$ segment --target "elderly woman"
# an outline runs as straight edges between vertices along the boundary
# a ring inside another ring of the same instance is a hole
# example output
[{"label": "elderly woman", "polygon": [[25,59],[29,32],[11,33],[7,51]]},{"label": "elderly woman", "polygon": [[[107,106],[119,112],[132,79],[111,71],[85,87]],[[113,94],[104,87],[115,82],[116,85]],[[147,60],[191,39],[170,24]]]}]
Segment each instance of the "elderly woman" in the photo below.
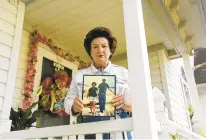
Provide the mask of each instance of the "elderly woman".
[{"label": "elderly woman", "polygon": [[[64,105],[66,112],[73,115],[77,115],[82,112],[83,107],[83,103],[81,99],[82,95],[83,74],[84,75],[116,75],[116,88],[117,94],[113,98],[112,102],[114,106],[115,106],[117,110],[117,114],[120,114],[120,112],[131,112],[132,109],[130,99],[131,101],[131,98],[128,86],[129,82],[128,73],[127,69],[123,68],[123,67],[112,64],[110,60],[117,47],[117,41],[115,37],[114,37],[109,29],[104,27],[97,27],[88,32],[84,41],[84,46],[87,53],[91,58],[92,59],[92,63],[90,67],[81,70],[76,73],[73,78],[70,88],[70,90],[65,99]],[[93,116],[93,118],[84,120],[84,122],[98,121],[103,120],[107,120],[110,118],[100,117],[96,118],[96,120]],[[107,136],[102,136],[106,139],[110,138]]]}]

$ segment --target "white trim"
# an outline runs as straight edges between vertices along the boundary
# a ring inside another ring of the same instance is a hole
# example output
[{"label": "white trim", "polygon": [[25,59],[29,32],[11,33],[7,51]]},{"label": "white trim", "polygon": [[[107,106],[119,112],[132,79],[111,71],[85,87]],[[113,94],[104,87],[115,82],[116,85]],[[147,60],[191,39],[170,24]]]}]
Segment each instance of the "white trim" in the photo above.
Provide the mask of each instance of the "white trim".
[{"label": "white trim", "polygon": [[168,110],[168,113],[169,119],[173,120],[172,110],[170,100],[169,90],[168,83],[167,73],[166,68],[166,64],[165,59],[166,55],[164,58],[165,53],[164,55],[164,50],[159,50],[161,51],[158,51],[159,62],[160,64],[161,76],[162,80],[163,92],[166,99],[166,106]]},{"label": "white trim", "polygon": [[[103,135],[101,134],[96,134],[96,139],[98,140],[102,140]],[[79,139],[83,140],[84,139],[84,135],[83,134],[83,138],[79,137],[80,136],[82,135],[78,135],[78,140]]]},{"label": "white trim", "polygon": [[68,137],[69,136],[62,136],[62,140],[69,140]]},{"label": "white trim", "polygon": [[124,20],[126,39],[127,52],[130,83],[131,94],[132,96],[132,106],[133,118],[135,118],[133,121],[134,139],[145,139],[143,138],[157,140],[158,138],[156,124],[156,120],[154,110],[154,104],[152,92],[151,78],[150,73],[149,63],[147,50],[146,39],[145,35],[144,24],[142,8],[142,4],[141,0],[123,0],[123,6]]},{"label": "white trim", "polygon": [[10,111],[12,103],[13,96],[15,83],[16,75],[18,67],[18,60],[20,52],[20,48],[22,36],[23,23],[25,10],[25,4],[20,1],[19,1],[18,5],[17,20],[15,28],[15,32],[14,37],[12,50],[10,62],[10,66],[8,74],[8,79],[6,87],[6,91],[5,92],[3,108],[1,117],[4,119],[9,119]]}]

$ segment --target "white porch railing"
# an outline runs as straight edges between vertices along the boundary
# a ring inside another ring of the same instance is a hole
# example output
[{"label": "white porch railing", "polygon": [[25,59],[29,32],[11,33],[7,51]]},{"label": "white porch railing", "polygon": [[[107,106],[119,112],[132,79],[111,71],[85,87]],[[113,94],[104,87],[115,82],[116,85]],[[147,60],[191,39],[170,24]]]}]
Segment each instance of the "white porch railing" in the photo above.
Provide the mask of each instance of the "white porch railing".
[{"label": "white porch railing", "polygon": [[[106,121],[79,124],[75,124],[59,126],[43,128],[24,130],[20,131],[6,132],[2,133],[0,139],[27,139],[36,138],[34,139],[42,138],[55,139],[55,137],[57,137],[65,140],[70,139],[76,139],[76,135],[78,135],[78,139],[84,139],[84,135],[87,134],[96,134],[96,139],[102,139],[102,133],[112,133],[112,135],[111,139],[122,139],[122,132],[125,131],[132,131],[133,129],[133,120],[132,118],[128,118],[126,119],[122,119]],[[154,97],[155,111],[157,123],[156,124],[156,131],[157,129],[159,135],[159,139],[169,139],[169,134],[173,134],[173,135],[177,133],[184,137],[184,138],[191,139],[196,139],[200,140],[205,139],[205,138],[191,131],[186,129],[174,122],[168,119],[168,112],[166,108],[165,108],[163,104],[165,100],[164,96],[161,92],[161,91],[154,87],[153,91]]]},{"label": "white porch railing", "polygon": [[123,119],[107,121],[97,122],[88,123],[69,125],[59,126],[43,128],[33,129],[18,131],[9,132],[5,133],[2,134],[2,138],[7,138],[11,139],[18,138],[24,139],[31,138],[47,138],[62,137],[66,138],[69,136],[73,136],[80,135],[81,139],[82,139],[81,135],[88,134],[95,134],[93,133],[100,134],[106,132],[121,132],[126,130],[131,131],[132,129],[132,119],[130,118],[128,119]]}]

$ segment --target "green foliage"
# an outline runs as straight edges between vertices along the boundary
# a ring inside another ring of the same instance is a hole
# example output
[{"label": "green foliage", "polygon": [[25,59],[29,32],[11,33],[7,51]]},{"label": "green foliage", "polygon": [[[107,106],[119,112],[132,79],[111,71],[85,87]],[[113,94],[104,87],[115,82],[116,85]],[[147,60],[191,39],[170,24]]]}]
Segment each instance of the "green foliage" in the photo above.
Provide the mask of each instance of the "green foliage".
[{"label": "green foliage", "polygon": [[202,130],[201,129],[200,135],[206,138],[206,128]]},{"label": "green foliage", "polygon": [[[83,123],[82,122],[82,118],[83,119],[81,115],[80,114],[77,118],[77,124]],[[72,123],[71,121],[70,123]]]},{"label": "green foliage", "polygon": [[181,136],[177,133],[175,135],[169,134],[170,138],[173,140],[181,140]]},{"label": "green foliage", "polygon": [[192,120],[194,114],[194,110],[192,106],[193,105],[189,105],[188,107],[188,111],[190,115],[190,119]]},{"label": "green foliage", "polygon": [[194,113],[194,110],[191,104],[190,106],[189,104],[188,109],[188,110],[190,114]]},{"label": "green foliage", "polygon": [[11,107],[10,116],[10,120],[12,120],[11,132],[12,131],[20,130],[24,130],[24,129],[32,127],[32,125],[35,121],[36,122],[37,117],[41,117],[39,116],[43,114],[43,109],[35,110],[37,111],[32,112],[32,110],[38,103],[39,102],[34,102],[29,108],[24,111],[20,108],[19,107],[17,111],[12,110],[14,109],[12,108]]}]

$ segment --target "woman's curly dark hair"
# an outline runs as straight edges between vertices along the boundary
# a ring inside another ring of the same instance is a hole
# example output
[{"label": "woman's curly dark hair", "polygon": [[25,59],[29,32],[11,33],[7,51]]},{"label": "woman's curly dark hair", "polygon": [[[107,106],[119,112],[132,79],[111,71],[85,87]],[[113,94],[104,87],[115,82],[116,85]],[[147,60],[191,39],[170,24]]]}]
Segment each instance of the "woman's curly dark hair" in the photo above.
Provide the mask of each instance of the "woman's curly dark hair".
[{"label": "woman's curly dark hair", "polygon": [[111,54],[109,58],[110,59],[115,51],[117,46],[117,40],[112,34],[110,30],[110,29],[103,27],[97,27],[93,29],[88,32],[85,39],[84,40],[84,46],[86,51],[88,55],[92,58],[91,55],[91,42],[95,39],[99,37],[103,37],[107,39],[108,41]]}]

